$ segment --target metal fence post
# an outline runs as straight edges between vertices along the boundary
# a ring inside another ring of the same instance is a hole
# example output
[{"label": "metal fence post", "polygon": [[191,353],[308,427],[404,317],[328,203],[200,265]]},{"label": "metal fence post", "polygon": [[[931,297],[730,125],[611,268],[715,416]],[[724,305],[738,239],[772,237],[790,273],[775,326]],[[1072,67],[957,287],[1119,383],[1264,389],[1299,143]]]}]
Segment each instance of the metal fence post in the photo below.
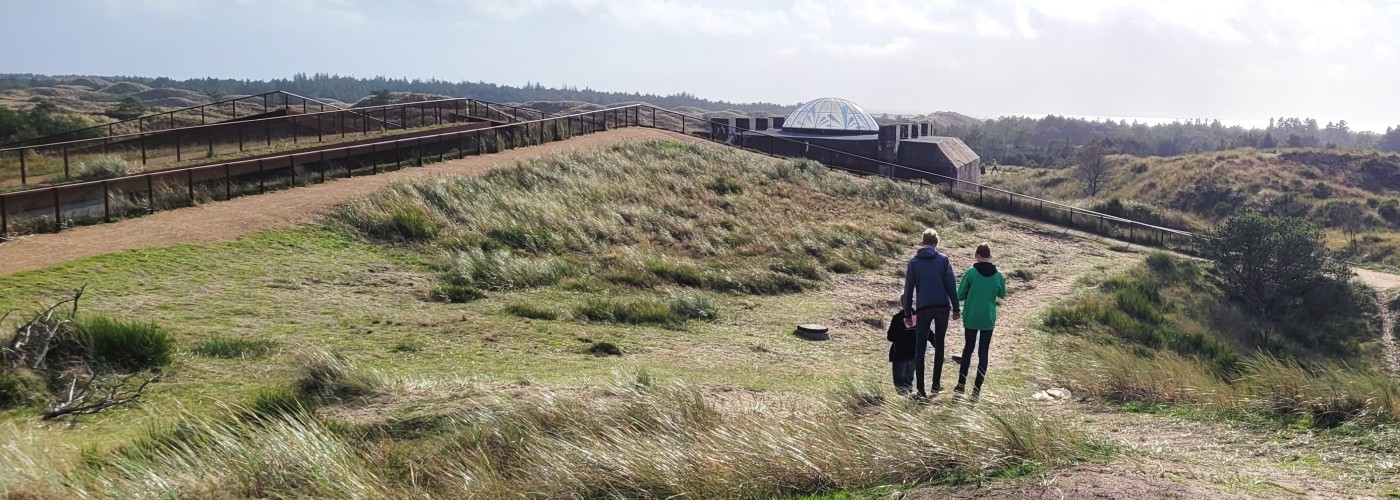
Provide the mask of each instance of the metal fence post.
[{"label": "metal fence post", "polygon": [[190,205],[193,206],[195,205],[195,195],[193,183],[194,182],[193,175],[193,169],[186,169],[187,174],[188,196]]},{"label": "metal fence post", "polygon": [[264,164],[264,160],[260,159],[256,161],[257,163],[259,175],[258,176],[259,184],[259,188],[260,194],[266,194],[265,179],[264,170],[265,166]]},{"label": "metal fence post", "polygon": [[27,184],[27,170],[25,156],[25,149],[21,148],[19,151],[20,162],[21,180],[21,184],[23,185]]},{"label": "metal fence post", "polygon": [[153,177],[148,173],[146,176],[148,191],[148,213],[154,214],[155,210],[155,206],[153,192]]},{"label": "metal fence post", "polygon": [[8,233],[8,213],[6,205],[6,197],[0,195],[0,240],[6,240]]},{"label": "metal fence post", "polygon": [[226,163],[224,166],[225,174],[225,182],[226,200],[231,200],[231,169],[230,165]]},{"label": "metal fence post", "polygon": [[55,187],[53,190],[54,216],[54,232],[61,232],[62,227],[61,216],[61,206],[59,192],[59,188]]},{"label": "metal fence post", "polygon": [[110,206],[110,194],[108,181],[102,181],[103,193],[104,219],[104,222],[109,223],[111,222]]},{"label": "metal fence post", "polygon": [[64,174],[65,180],[71,177],[70,173],[69,164],[70,164],[69,157],[68,144],[64,143],[63,148],[62,155],[63,153]]}]

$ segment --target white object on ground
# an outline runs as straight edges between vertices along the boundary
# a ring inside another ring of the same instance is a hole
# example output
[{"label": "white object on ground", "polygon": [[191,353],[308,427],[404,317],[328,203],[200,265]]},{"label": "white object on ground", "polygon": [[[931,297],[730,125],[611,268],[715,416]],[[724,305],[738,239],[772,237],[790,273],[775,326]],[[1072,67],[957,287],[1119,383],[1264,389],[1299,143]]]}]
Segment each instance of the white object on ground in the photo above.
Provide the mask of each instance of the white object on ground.
[{"label": "white object on ground", "polygon": [[1062,388],[1052,388],[1050,389],[1040,391],[1034,394],[1032,398],[1037,401],[1055,401],[1068,400],[1072,398],[1072,394],[1069,390]]}]

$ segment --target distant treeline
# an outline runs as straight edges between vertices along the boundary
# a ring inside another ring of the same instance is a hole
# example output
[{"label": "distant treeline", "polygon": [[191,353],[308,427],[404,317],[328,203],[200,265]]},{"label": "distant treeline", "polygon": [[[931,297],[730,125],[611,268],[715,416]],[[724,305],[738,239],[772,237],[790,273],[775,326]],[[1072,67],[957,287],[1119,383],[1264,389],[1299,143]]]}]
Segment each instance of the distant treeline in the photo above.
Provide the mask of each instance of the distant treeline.
[{"label": "distant treeline", "polygon": [[[734,110],[749,112],[787,113],[795,106],[770,103],[734,103],[704,99],[685,92],[664,96],[652,94],[609,92],[566,86],[558,88],[546,87],[538,83],[528,83],[519,87],[481,82],[455,82],[433,79],[428,80],[384,77],[360,78],[319,73],[311,75],[299,73],[289,79],[249,80],[202,78],[179,80],[164,77],[112,76],[97,77],[113,82],[128,81],[156,88],[174,88],[194,91],[216,96],[256,94],[280,90],[315,98],[333,99],[351,104],[377,91],[428,93],[498,102],[553,101],[579,101],[605,105],[634,101],[645,101],[665,108],[692,107],[713,111]],[[0,79],[0,90],[57,85],[68,79],[37,75],[3,75]]]},{"label": "distant treeline", "polygon": [[1376,148],[1400,151],[1400,127],[1383,134],[1352,131],[1345,121],[1320,126],[1315,119],[1289,118],[1272,119],[1265,129],[1248,129],[1238,126],[1224,126],[1218,121],[1201,120],[1153,125],[1106,120],[1099,121],[1050,115],[1043,118],[1008,117],[986,120],[979,123],[949,124],[938,128],[936,134],[960,137],[986,161],[1027,166],[1055,166],[1067,164],[1073,156],[1075,147],[1093,143],[1112,151],[1141,156],[1172,156],[1245,147],[1262,148],[1291,147],[1351,148]]}]

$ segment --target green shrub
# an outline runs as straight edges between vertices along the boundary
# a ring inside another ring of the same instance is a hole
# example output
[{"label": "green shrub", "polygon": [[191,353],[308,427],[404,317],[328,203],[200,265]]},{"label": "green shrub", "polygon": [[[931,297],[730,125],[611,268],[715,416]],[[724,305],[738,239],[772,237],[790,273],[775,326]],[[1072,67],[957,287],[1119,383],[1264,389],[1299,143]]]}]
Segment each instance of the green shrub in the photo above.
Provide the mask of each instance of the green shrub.
[{"label": "green shrub", "polygon": [[639,288],[651,288],[658,284],[660,281],[656,275],[649,271],[641,269],[627,267],[613,270],[602,276],[604,280],[611,283]]},{"label": "green shrub", "polygon": [[648,270],[657,277],[669,282],[688,287],[701,288],[706,286],[707,280],[704,272],[699,268],[691,264],[669,259],[658,259],[647,263]]},{"label": "green shrub", "polygon": [[392,235],[404,240],[426,240],[435,237],[441,229],[422,208],[411,205],[398,205],[393,207],[389,213],[388,226],[382,230],[387,235]]},{"label": "green shrub", "polygon": [[6,409],[41,402],[48,398],[48,392],[43,380],[29,370],[19,369],[17,370],[0,370],[0,409]]},{"label": "green shrub", "polygon": [[236,358],[249,358],[261,356],[271,351],[276,345],[274,341],[263,339],[251,339],[220,337],[214,337],[200,342],[191,350],[194,354],[206,357],[231,359]]},{"label": "green shrub", "polygon": [[718,310],[711,300],[703,294],[688,292],[670,294],[664,301],[648,297],[626,299],[620,298],[592,298],[575,308],[575,317],[589,321],[634,324],[647,324],[669,326],[677,326],[688,320],[712,321],[718,317]]},{"label": "green shrub", "polygon": [[611,342],[603,341],[598,341],[593,343],[592,343],[587,352],[596,356],[620,356],[624,353],[620,348]]},{"label": "green shrub", "polygon": [[818,280],[822,278],[821,270],[817,261],[813,258],[801,256],[789,256],[778,260],[770,264],[770,269],[776,272],[811,280]]},{"label": "green shrub", "polygon": [[559,249],[559,240],[551,230],[540,226],[535,226],[511,222],[500,227],[492,228],[487,232],[486,236],[508,247],[535,253],[549,252]]},{"label": "green shrub", "polygon": [[591,298],[575,309],[575,316],[590,321],[635,324],[676,325],[682,323],[684,318],[673,311],[667,303],[649,298],[632,299],[600,298]]},{"label": "green shrub", "polygon": [[476,248],[456,252],[447,270],[448,282],[461,286],[468,286],[491,291],[517,290],[552,285],[564,279],[586,273],[585,268],[566,259],[555,257],[523,257],[506,250],[486,251]]},{"label": "green shrub", "polygon": [[855,272],[857,270],[855,264],[848,260],[844,259],[838,259],[827,262],[826,267],[829,271],[840,274],[847,274]]},{"label": "green shrub", "polygon": [[174,344],[172,336],[153,323],[143,322],[130,322],[94,315],[77,321],[77,330],[80,335],[80,341],[86,349],[91,359],[98,364],[117,369],[141,370],[159,368],[169,365],[173,358]]},{"label": "green shrub", "polygon": [[732,282],[735,287],[723,286],[710,286],[711,290],[741,293],[752,295],[777,295],[802,292],[810,287],[810,283],[794,276],[770,272],[751,272],[739,276]]},{"label": "green shrub", "polygon": [[262,389],[256,393],[244,407],[252,416],[267,418],[274,418],[286,415],[303,413],[310,409],[314,406],[314,402],[306,399],[294,392],[286,389]]},{"label": "green shrub", "polygon": [[736,180],[725,177],[718,177],[705,185],[706,188],[719,195],[734,194],[742,194],[743,190],[742,185]]},{"label": "green shrub", "polygon": [[558,311],[533,304],[527,303],[513,303],[508,305],[504,308],[504,312],[511,315],[526,318],[544,320],[554,320],[558,318]]},{"label": "green shrub", "polygon": [[309,356],[303,363],[303,374],[297,385],[300,395],[307,398],[318,398],[342,401],[367,396],[374,393],[379,385],[379,381],[374,375],[348,363],[339,355],[326,352],[318,352]]},{"label": "green shrub", "polygon": [[429,297],[436,301],[448,303],[465,303],[486,298],[485,294],[474,286],[451,283],[442,283],[434,287]]},{"label": "green shrub", "polygon": [[426,241],[436,237],[443,230],[444,224],[437,216],[426,207],[409,199],[391,198],[383,201],[359,200],[342,206],[333,213],[333,218],[348,224],[370,238],[389,241]]},{"label": "green shrub", "polygon": [[73,172],[73,177],[78,180],[87,181],[106,179],[127,175],[130,169],[126,160],[118,156],[98,156],[78,161]]},{"label": "green shrub", "polygon": [[692,320],[712,321],[718,318],[718,310],[709,297],[701,293],[685,292],[671,294],[668,298],[671,311],[680,317]]}]

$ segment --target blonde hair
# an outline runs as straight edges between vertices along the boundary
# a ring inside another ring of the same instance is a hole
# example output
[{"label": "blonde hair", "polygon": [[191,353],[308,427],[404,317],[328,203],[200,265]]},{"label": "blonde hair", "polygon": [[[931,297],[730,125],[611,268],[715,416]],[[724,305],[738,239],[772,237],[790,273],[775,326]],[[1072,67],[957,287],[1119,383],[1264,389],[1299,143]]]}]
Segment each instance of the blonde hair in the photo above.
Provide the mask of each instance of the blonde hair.
[{"label": "blonde hair", "polygon": [[926,246],[935,247],[937,246],[940,240],[938,232],[931,228],[923,230],[921,244]]},{"label": "blonde hair", "polygon": [[984,242],[977,246],[975,253],[975,257],[990,259],[992,256],[990,243]]}]

